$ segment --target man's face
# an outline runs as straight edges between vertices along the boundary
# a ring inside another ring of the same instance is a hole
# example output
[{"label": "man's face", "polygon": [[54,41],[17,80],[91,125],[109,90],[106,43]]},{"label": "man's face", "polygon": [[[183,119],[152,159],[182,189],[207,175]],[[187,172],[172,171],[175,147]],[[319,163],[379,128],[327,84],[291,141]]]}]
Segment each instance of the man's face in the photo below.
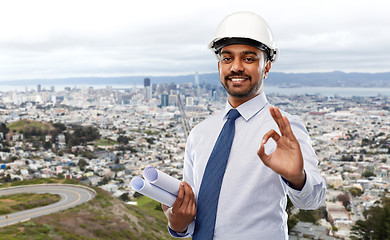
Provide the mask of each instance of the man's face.
[{"label": "man's face", "polygon": [[268,72],[270,67],[270,63],[266,63],[265,58],[264,60],[265,54],[260,49],[247,45],[229,45],[221,49],[221,57],[218,66],[220,76],[220,80],[226,91],[227,91],[229,100],[238,100],[244,102],[256,96],[262,92],[263,86],[263,80]]}]

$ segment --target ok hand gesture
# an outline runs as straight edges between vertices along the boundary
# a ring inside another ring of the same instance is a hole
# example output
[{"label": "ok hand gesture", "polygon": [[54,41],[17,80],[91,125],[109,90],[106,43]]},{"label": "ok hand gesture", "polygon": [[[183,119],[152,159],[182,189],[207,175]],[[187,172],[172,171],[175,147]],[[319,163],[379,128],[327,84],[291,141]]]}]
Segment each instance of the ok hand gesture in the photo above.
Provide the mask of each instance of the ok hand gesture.
[{"label": "ok hand gesture", "polygon": [[[276,107],[271,106],[269,109],[274,120],[277,124],[281,133],[281,136],[273,129],[266,133],[263,138],[260,148],[258,151],[258,155],[265,165],[270,168],[275,172],[285,178],[289,182],[291,187],[299,190],[303,188],[305,181],[305,173],[303,169],[303,159],[300,146],[292,131],[290,124],[286,116],[282,116],[280,110]],[[277,146],[274,152],[268,155],[265,152],[264,146],[271,137],[275,141]]]}]

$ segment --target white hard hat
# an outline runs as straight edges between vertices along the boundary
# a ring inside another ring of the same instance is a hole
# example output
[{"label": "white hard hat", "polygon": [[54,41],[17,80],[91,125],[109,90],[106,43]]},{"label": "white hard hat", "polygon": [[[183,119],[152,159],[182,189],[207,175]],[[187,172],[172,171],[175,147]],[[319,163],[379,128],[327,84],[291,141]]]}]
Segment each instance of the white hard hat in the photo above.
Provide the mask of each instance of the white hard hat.
[{"label": "white hard hat", "polygon": [[271,30],[265,20],[257,14],[247,11],[240,11],[227,16],[222,20],[217,29],[214,39],[210,42],[209,47],[212,50],[218,55],[220,50],[225,46],[233,44],[244,44],[253,46],[266,51],[269,59],[271,62],[275,62],[279,55],[279,49],[276,47]]}]

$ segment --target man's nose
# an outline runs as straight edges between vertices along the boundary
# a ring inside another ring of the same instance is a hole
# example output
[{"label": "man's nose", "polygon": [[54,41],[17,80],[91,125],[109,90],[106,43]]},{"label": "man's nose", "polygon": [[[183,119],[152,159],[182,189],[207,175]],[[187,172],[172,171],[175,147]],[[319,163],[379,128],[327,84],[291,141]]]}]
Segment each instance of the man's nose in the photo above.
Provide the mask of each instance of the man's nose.
[{"label": "man's nose", "polygon": [[232,64],[230,70],[233,72],[243,72],[244,70],[244,66],[240,59],[235,59]]}]

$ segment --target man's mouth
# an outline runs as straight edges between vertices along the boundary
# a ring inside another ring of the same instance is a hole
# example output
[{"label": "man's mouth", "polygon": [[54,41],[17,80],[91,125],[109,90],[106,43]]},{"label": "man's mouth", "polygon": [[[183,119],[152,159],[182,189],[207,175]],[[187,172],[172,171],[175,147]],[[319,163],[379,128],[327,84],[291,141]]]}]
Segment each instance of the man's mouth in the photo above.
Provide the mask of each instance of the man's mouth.
[{"label": "man's mouth", "polygon": [[247,78],[241,78],[243,77],[237,78],[236,78],[232,77],[234,78],[228,78],[233,82],[239,82],[247,80]]},{"label": "man's mouth", "polygon": [[250,82],[251,78],[250,76],[240,75],[242,76],[238,75],[229,75],[225,77],[226,82],[227,81],[229,80],[233,83],[238,84],[244,82],[248,80],[249,80]]}]

